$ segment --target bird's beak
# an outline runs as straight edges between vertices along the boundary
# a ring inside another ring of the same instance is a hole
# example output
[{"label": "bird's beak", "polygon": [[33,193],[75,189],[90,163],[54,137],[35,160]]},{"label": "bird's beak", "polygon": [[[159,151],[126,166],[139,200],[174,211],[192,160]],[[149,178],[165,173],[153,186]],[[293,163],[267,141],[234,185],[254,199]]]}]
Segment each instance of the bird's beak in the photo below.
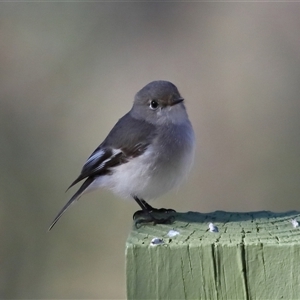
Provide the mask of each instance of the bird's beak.
[{"label": "bird's beak", "polygon": [[170,105],[172,106],[180,103],[185,100],[183,99],[185,98],[176,98],[178,99],[173,99]]}]

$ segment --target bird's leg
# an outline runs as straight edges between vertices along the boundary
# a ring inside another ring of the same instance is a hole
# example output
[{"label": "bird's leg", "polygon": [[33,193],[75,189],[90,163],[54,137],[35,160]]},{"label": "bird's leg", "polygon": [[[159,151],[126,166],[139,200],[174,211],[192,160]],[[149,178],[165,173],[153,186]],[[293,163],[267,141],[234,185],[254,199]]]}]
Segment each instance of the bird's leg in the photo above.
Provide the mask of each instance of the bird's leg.
[{"label": "bird's leg", "polygon": [[173,209],[159,208],[161,209],[154,208],[145,201],[145,200],[142,199],[140,200],[149,211],[164,213],[175,213],[177,212]]},{"label": "bird's leg", "polygon": [[[133,218],[135,220],[135,224],[138,228],[138,225],[145,223],[149,223],[151,222],[155,224],[170,224],[174,222],[174,213],[176,213],[176,211],[172,209],[164,209],[166,208],[158,209],[154,208],[150,205],[144,200],[134,196],[134,199],[141,208],[143,210],[140,210],[134,213]],[[157,217],[158,213],[159,215],[164,214],[162,217]]]}]

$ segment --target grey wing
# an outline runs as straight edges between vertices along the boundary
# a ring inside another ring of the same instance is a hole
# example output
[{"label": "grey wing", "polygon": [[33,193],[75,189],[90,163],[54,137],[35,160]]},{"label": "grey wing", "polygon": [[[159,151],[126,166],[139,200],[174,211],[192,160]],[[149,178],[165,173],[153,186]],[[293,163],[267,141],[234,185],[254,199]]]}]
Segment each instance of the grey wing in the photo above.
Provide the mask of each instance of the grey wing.
[{"label": "grey wing", "polygon": [[95,179],[95,177],[106,175],[111,173],[114,167],[128,162],[132,158],[142,155],[146,150],[148,146],[156,135],[156,131],[153,125],[140,120],[135,119],[131,117],[130,113],[128,113],[118,121],[105,140],[91,155],[87,160],[82,169],[80,174],[74,182],[69,187],[70,188],[82,180],[86,179],[78,190],[61,210],[51,224],[49,230],[53,227],[70,205],[77,200]]},{"label": "grey wing", "polygon": [[88,159],[84,165],[80,174],[77,178],[68,188],[70,188],[82,180],[88,177],[92,177],[104,175],[111,173],[111,168],[116,166],[127,162],[128,160],[126,156],[122,150],[118,149],[119,150],[108,148],[101,148],[101,144],[92,154]]},{"label": "grey wing", "polygon": [[140,155],[146,150],[148,146],[156,135],[156,131],[154,126],[144,121],[133,118],[128,112],[127,114],[120,119],[110,132],[107,137],[103,142],[91,155],[87,160],[78,178],[71,184],[69,188],[85,178],[90,177],[105,175],[110,173],[113,167],[128,162],[129,159]]}]

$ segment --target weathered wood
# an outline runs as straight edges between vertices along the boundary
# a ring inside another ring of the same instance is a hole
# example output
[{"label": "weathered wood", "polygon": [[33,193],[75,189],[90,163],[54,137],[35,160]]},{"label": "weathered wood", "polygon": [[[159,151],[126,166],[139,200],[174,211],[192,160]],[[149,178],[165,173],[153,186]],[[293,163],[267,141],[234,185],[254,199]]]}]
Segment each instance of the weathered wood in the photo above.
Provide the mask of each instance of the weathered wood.
[{"label": "weathered wood", "polygon": [[[300,221],[300,212],[274,213],[265,211],[244,213],[235,213],[219,211],[206,214],[191,212],[177,214],[175,222],[171,225],[147,225],[137,229],[133,227],[126,244],[127,299],[300,299],[300,227],[292,227],[291,218]],[[164,244],[151,246],[150,242],[155,236],[164,240]],[[218,227],[219,232],[210,232],[207,225],[211,222]],[[166,235],[172,229],[179,231],[179,235],[172,237]]]}]

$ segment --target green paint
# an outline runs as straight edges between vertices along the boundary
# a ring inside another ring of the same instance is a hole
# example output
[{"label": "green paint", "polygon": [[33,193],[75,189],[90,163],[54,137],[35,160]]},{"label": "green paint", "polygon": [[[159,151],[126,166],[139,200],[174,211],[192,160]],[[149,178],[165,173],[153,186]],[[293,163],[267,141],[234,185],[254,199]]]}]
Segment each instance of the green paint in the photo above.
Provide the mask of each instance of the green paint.
[{"label": "green paint", "polygon": [[[145,225],[138,229],[133,228],[128,238],[126,246],[127,299],[300,299],[300,227],[294,228],[289,220],[296,219],[300,222],[300,212],[275,213],[267,212],[234,213],[218,211],[213,213],[205,214],[191,212],[187,213],[178,213],[175,222],[171,225]],[[161,238],[165,241],[165,245],[150,246],[150,241],[155,237]],[[211,222],[219,228],[219,233],[208,232],[208,225]],[[180,235],[170,238],[166,234],[172,229],[179,231]]]}]

